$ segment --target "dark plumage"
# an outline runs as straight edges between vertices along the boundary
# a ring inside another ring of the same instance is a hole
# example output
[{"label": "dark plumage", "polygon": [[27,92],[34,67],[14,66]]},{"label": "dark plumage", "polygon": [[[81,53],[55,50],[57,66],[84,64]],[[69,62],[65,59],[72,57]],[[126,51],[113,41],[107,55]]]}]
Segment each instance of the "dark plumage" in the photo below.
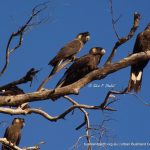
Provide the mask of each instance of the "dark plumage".
[{"label": "dark plumage", "polygon": [[[15,85],[11,86],[10,86],[6,88],[1,91],[0,92],[0,96],[10,96],[14,95],[25,94],[24,91],[17,86]],[[24,103],[19,106],[23,109],[31,108],[30,107],[28,104],[29,103]]]},{"label": "dark plumage", "polygon": [[14,85],[15,86],[11,86],[4,89],[0,92],[0,95],[4,96],[8,96],[15,95],[24,94],[24,91],[18,87]]},{"label": "dark plumage", "polygon": [[54,67],[52,71],[51,70],[51,75],[55,73],[59,65],[61,64],[68,59],[74,59],[75,55],[76,54],[80,51],[83,46],[90,38],[89,32],[85,32],[78,34],[76,38],[72,41],[67,44],[62,48],[60,50],[54,58],[50,61],[48,65],[50,65]]},{"label": "dark plumage", "polygon": [[[150,61],[148,60],[144,61],[141,61],[137,63],[132,65],[131,68],[130,78],[128,88],[128,92],[131,92],[129,91],[134,90],[136,93],[140,91],[142,82],[143,70],[148,63]],[[149,23],[143,32],[139,33],[136,39],[135,46],[134,44],[133,54],[141,52],[146,52],[144,51],[150,50],[150,23]]]},{"label": "dark plumage", "polygon": [[99,47],[95,47],[91,49],[88,54],[85,55],[76,60],[69,68],[65,73],[61,80],[58,83],[56,87],[62,87],[73,83],[84,77],[85,75],[94,70],[97,69],[97,65],[100,63],[101,57],[105,54],[105,50],[103,48]]},{"label": "dark plumage", "polygon": [[[11,125],[8,127],[7,128],[5,132],[4,137],[5,138],[14,145],[18,146],[20,142],[21,136],[21,129],[23,128],[25,120],[24,122],[24,119],[20,118],[14,118],[14,120],[13,120]],[[12,150],[10,147],[5,145],[6,146],[2,145],[2,149],[0,150]]]}]

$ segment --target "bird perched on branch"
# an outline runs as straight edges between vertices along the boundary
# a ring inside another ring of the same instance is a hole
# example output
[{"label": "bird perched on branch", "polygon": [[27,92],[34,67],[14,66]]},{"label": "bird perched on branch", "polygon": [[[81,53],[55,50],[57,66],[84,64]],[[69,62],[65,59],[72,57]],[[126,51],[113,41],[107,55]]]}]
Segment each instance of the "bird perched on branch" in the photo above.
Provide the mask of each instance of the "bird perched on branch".
[{"label": "bird perched on branch", "polygon": [[0,95],[5,96],[17,95],[21,94],[25,94],[24,91],[17,86],[15,85],[11,86],[10,86],[4,89],[0,92]]},{"label": "bird perched on branch", "polygon": [[[12,85],[12,86],[7,87],[4,89],[0,91],[0,96],[11,96],[16,95],[25,94],[25,92],[17,86],[16,85]],[[20,105],[21,110],[22,109],[25,109],[30,108],[29,104],[28,103],[24,103]]]},{"label": "bird perched on branch", "polygon": [[[139,61],[138,63],[131,65],[131,69],[130,78],[127,91],[129,92],[133,90],[137,93],[140,91],[142,82],[143,70],[146,66],[148,64],[149,60],[145,60],[143,61]],[[135,46],[134,44],[133,54],[141,52],[145,52],[149,50],[150,50],[150,23],[149,23],[143,32],[139,33],[136,39]]]},{"label": "bird perched on branch", "polygon": [[[14,120],[13,120],[11,125],[8,127],[7,128],[5,132],[4,137],[5,138],[15,146],[18,146],[20,142],[21,138],[21,130],[23,127],[25,123],[24,119],[20,118],[14,118]],[[8,147],[10,146],[2,145],[2,149],[0,150],[12,150],[12,148]]]},{"label": "bird perched on branch", "polygon": [[76,54],[77,54],[88,40],[90,39],[90,35],[89,32],[82,32],[84,33],[79,33],[75,39],[67,44],[62,48],[60,50],[54,58],[50,61],[48,65],[49,65],[53,66],[53,70],[51,71],[50,75],[54,74],[57,70],[58,66],[59,66],[65,61],[68,59],[71,60],[73,59],[74,61],[75,55]]},{"label": "bird perched on branch", "polygon": [[61,80],[60,80],[56,86],[57,87],[61,87],[66,86],[75,82],[82,78],[90,72],[96,69],[97,69],[97,65],[99,64],[102,57],[105,53],[105,50],[103,48],[99,47],[95,47],[91,49],[88,54],[85,55],[77,59],[68,69],[64,74],[64,75]]}]

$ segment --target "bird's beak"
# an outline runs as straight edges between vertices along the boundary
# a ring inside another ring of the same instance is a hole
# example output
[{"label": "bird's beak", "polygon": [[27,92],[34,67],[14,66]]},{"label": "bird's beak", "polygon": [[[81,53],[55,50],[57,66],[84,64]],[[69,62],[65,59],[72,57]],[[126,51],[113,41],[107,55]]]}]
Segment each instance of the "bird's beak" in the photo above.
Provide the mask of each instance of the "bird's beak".
[{"label": "bird's beak", "polygon": [[102,48],[101,53],[103,56],[106,52],[106,50],[104,49],[103,50]]},{"label": "bird's beak", "polygon": [[89,39],[90,41],[90,36],[89,35],[87,36],[86,37],[87,42]]}]

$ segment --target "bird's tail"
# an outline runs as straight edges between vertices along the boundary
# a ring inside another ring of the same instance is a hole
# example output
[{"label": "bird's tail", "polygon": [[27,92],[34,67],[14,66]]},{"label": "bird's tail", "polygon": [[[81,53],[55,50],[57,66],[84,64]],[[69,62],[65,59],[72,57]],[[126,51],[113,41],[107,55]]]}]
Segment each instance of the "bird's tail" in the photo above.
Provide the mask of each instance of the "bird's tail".
[{"label": "bird's tail", "polygon": [[63,83],[64,83],[64,79],[63,81],[59,81],[55,87],[55,89],[61,87],[62,87]]},{"label": "bird's tail", "polygon": [[139,92],[141,88],[142,80],[143,70],[139,70],[141,71],[131,71],[130,78],[128,86],[128,92],[131,92],[133,89],[137,94]]},{"label": "bird's tail", "polygon": [[58,82],[55,87],[55,89],[61,87],[62,87],[65,82],[65,81],[67,74],[66,72],[63,76]]},{"label": "bird's tail", "polygon": [[56,73],[58,69],[58,67],[62,64],[63,60],[62,60],[58,62],[53,68],[49,76],[50,76]]},{"label": "bird's tail", "polygon": [[11,148],[7,146],[2,145],[1,150],[11,150]]}]

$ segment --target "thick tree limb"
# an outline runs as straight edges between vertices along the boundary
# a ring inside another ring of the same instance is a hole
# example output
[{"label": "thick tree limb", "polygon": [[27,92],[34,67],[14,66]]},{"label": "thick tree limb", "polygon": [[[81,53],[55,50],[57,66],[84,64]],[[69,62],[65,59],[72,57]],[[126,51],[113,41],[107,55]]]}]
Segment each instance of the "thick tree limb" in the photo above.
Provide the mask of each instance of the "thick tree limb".
[{"label": "thick tree limb", "polygon": [[39,101],[57,97],[57,98],[65,95],[74,94],[78,94],[80,89],[86,85],[87,84],[94,80],[99,80],[105,78],[106,76],[119,70],[129,66],[138,62],[138,61],[150,59],[150,51],[146,51],[148,52],[141,52],[127,57],[115,63],[111,64],[108,65],[102,68],[100,68],[88,74],[83,78],[76,82],[70,85],[64,87],[58,88],[54,90],[48,90],[30,93],[17,95],[15,96],[0,96],[0,106],[17,106],[27,102]]},{"label": "thick tree limb", "polygon": [[112,51],[105,64],[106,65],[110,64],[111,63],[113,58],[115,55],[116,51],[118,47],[126,42],[132,38],[134,34],[138,27],[140,19],[140,13],[139,15],[136,11],[134,14],[134,19],[132,29],[131,27],[130,31],[126,37],[121,38],[116,42],[114,47],[113,47]]},{"label": "thick tree limb", "polygon": [[87,141],[89,145],[87,148],[89,150],[93,149],[91,147],[90,137],[92,137],[89,134],[89,129],[91,128],[90,125],[89,117],[87,111],[84,109],[94,109],[92,110],[96,109],[100,110],[101,108],[101,110],[106,109],[99,106],[92,106],[80,104],[75,101],[69,97],[68,96],[64,96],[65,100],[66,99],[73,104],[71,107],[66,110],[61,114],[57,116],[53,117],[48,114],[45,112],[43,110],[30,108],[22,110],[22,109],[18,107],[19,108],[14,109],[10,108],[4,108],[0,107],[0,113],[2,113],[14,115],[21,115],[19,114],[25,115],[33,113],[38,114],[42,116],[50,121],[56,121],[60,119],[64,119],[66,115],[72,111],[77,108],[81,110],[84,114],[85,118],[86,130],[86,135]]}]

